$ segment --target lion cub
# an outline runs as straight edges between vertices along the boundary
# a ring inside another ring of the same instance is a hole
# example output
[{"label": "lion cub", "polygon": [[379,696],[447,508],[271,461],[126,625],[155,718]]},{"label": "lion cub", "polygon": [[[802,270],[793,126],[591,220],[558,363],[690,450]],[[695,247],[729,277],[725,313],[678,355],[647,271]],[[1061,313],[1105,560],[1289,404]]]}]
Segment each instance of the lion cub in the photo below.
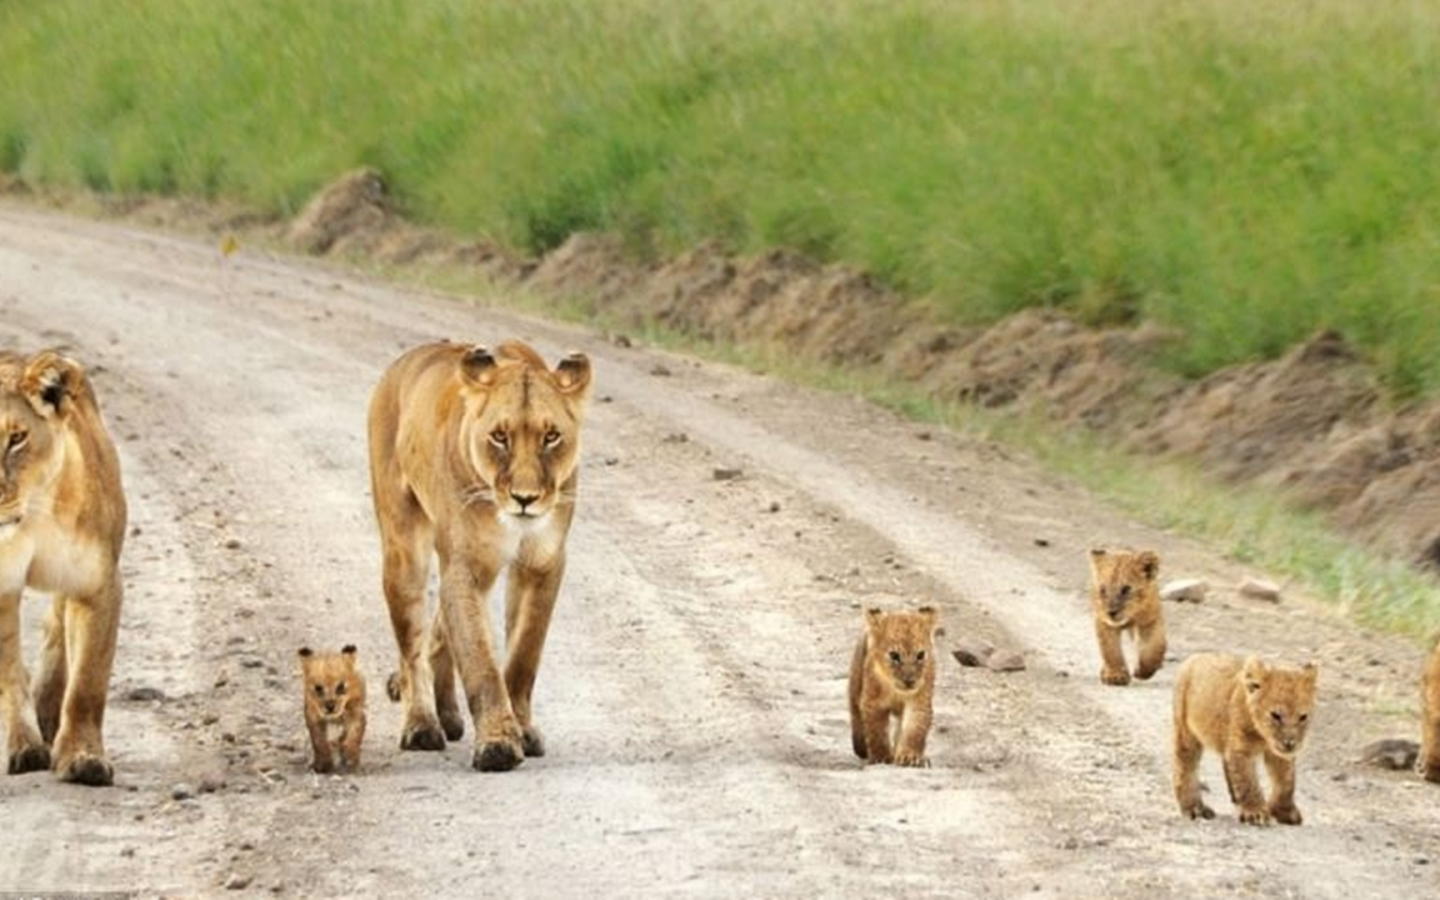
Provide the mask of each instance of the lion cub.
[{"label": "lion cub", "polygon": [[366,692],[364,679],[356,665],[356,646],[347,644],[339,653],[317,653],[306,646],[298,651],[302,668],[305,697],[305,717],[313,748],[313,770],[319,774],[334,771],[336,749],[344,767],[351,771],[358,769],[366,724],[365,701]]},{"label": "lion cub", "polygon": [[[1269,666],[1256,656],[1243,660],[1226,654],[1202,653],[1188,658],[1177,674],[1174,707],[1174,789],[1181,811],[1190,818],[1214,818],[1214,811],[1202,801],[1197,773],[1198,764],[1206,747],[1221,755],[1229,792],[1243,823],[1263,825],[1273,820],[1299,826],[1303,817],[1294,802],[1296,757],[1303,743],[1314,706],[1318,668],[1311,663],[1299,669]],[[1268,805],[1254,769],[1256,756],[1262,757],[1271,782],[1271,795]]]},{"label": "lion cub", "polygon": [[1097,548],[1090,551],[1092,583],[1091,595],[1096,633],[1102,658],[1101,681],[1109,685],[1128,685],[1131,679],[1122,648],[1121,635],[1132,630],[1138,643],[1138,658],[1134,678],[1146,681],[1163,666],[1166,649],[1166,636],[1157,581],[1160,557],[1153,552],[1109,551]]},{"label": "lion cub", "polygon": [[1426,666],[1422,682],[1422,720],[1421,741],[1416,766],[1417,771],[1428,781],[1440,783],[1440,639],[1437,640]]},{"label": "lion cub", "polygon": [[857,756],[870,763],[892,763],[903,766],[928,767],[925,747],[933,716],[933,693],[936,674],[934,645],[938,616],[935,609],[925,605],[913,612],[905,611],[887,613],[875,607],[865,612],[866,629],[856,646],[849,675],[849,698],[853,749]]}]

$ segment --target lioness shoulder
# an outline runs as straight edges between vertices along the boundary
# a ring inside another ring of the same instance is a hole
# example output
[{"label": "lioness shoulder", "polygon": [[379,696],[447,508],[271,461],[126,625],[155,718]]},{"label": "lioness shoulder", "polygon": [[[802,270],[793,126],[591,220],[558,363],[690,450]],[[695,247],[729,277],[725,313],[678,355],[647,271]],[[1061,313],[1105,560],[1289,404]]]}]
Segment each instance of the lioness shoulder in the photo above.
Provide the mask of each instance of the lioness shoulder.
[{"label": "lioness shoulder", "polygon": [[904,766],[929,766],[924,752],[933,717],[933,698],[936,675],[934,641],[939,616],[933,607],[923,606],[914,611],[885,612],[875,607],[865,612],[865,629],[855,648],[848,680],[853,752],[869,763],[892,763]]},{"label": "lioness shoulder", "polygon": [[[1197,768],[1205,748],[1221,755],[1230,795],[1242,822],[1267,825],[1272,819],[1287,824],[1301,825],[1302,816],[1294,801],[1296,759],[1304,742],[1315,705],[1318,670],[1312,663],[1299,668],[1273,666],[1253,656],[1246,659],[1218,653],[1200,653],[1187,659],[1177,674],[1174,701],[1174,789],[1181,811],[1190,818],[1212,818],[1215,812],[1202,801]],[[1268,802],[1257,778],[1256,760],[1262,758],[1272,784]]]}]

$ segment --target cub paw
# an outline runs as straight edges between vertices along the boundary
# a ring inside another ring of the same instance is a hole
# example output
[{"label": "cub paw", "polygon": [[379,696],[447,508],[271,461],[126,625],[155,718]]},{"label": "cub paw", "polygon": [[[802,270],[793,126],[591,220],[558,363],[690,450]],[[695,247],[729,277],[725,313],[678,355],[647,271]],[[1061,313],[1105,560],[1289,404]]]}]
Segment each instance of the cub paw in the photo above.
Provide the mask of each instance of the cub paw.
[{"label": "cub paw", "polygon": [[1129,673],[1123,670],[1114,671],[1108,670],[1102,670],[1100,677],[1103,684],[1115,686],[1125,686],[1129,684],[1131,679]]},{"label": "cub paw", "polygon": [[399,671],[394,671],[389,674],[386,683],[386,692],[389,699],[393,702],[400,702],[402,698],[402,690],[401,675]]},{"label": "cub paw", "polygon": [[438,726],[431,724],[414,726],[406,730],[402,735],[400,747],[403,751],[444,751],[446,744],[445,736]]},{"label": "cub paw", "polygon": [[1303,820],[1300,811],[1294,805],[1285,807],[1272,807],[1269,812],[1278,823],[1289,825],[1301,825]]},{"label": "cub paw", "polygon": [[545,756],[545,744],[543,736],[539,729],[532,724],[524,728],[522,732],[521,741],[524,756],[528,758],[537,758]]},{"label": "cub paw", "polygon": [[1135,669],[1134,674],[1134,678],[1141,681],[1148,680],[1156,674],[1162,666],[1156,665],[1154,666],[1140,666]]},{"label": "cub paw", "polygon": [[483,744],[476,749],[471,763],[475,769],[484,772],[496,772],[512,770],[522,763],[525,757],[521,745],[508,741],[497,741]]},{"label": "cub paw", "polygon": [[38,771],[45,771],[50,768],[51,760],[49,749],[42,745],[29,745],[11,755],[8,762],[8,773],[12,775],[23,774]]},{"label": "cub paw", "polygon": [[110,763],[102,757],[82,752],[66,762],[62,762],[58,769],[60,779],[65,782],[91,786],[109,786],[113,784],[113,769]]},{"label": "cub paw", "polygon": [[1260,808],[1245,808],[1240,810],[1239,815],[1239,819],[1242,823],[1260,826],[1267,826],[1271,824],[1272,818],[1269,810],[1262,807]]},{"label": "cub paw", "polygon": [[1192,820],[1201,819],[1209,820],[1215,818],[1215,811],[1207,805],[1200,801],[1197,801],[1182,808],[1182,813]]},{"label": "cub paw", "polygon": [[332,759],[317,759],[311,762],[311,770],[316,773],[321,774],[328,774],[334,771],[334,764]]},{"label": "cub paw", "polygon": [[896,766],[923,768],[930,768],[930,762],[926,757],[922,755],[904,751],[900,751],[895,754],[893,762]]},{"label": "cub paw", "polygon": [[1435,760],[1427,761],[1423,760],[1417,763],[1416,768],[1418,774],[1427,781],[1435,783],[1440,783],[1440,761]]}]

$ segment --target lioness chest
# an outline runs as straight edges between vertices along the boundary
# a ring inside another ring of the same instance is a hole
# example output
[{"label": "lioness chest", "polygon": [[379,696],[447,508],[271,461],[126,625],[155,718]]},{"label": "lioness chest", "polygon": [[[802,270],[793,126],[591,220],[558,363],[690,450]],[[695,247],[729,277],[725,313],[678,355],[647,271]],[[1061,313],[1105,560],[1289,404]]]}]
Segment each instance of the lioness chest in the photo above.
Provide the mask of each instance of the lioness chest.
[{"label": "lioness chest", "polygon": [[30,520],[11,530],[9,534],[0,534],[0,593],[16,593],[28,586],[44,592],[85,594],[94,592],[103,586],[108,570],[106,552],[97,542],[69,534],[53,524]]}]

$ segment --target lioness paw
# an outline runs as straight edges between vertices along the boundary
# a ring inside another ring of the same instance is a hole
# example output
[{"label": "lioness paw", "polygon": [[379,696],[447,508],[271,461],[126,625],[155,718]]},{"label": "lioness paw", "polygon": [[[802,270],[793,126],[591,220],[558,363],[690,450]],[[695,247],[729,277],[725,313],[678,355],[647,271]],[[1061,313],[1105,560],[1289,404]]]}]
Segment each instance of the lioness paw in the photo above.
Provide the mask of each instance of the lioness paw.
[{"label": "lioness paw", "polygon": [[432,725],[417,725],[405,731],[401,739],[401,749],[409,751],[444,751],[446,743],[445,736],[438,726]]},{"label": "lioness paw", "polygon": [[518,743],[509,741],[498,741],[483,744],[476,748],[472,762],[473,768],[485,772],[496,772],[512,770],[521,764],[525,757],[522,749]]},{"label": "lioness paw", "polygon": [[1267,826],[1271,824],[1272,818],[1268,809],[1262,808],[1242,808],[1239,813],[1239,818],[1242,823],[1263,826]]},{"label": "lioness paw", "polygon": [[82,752],[67,761],[63,761],[58,768],[59,775],[62,781],[90,786],[110,786],[113,782],[113,769],[109,762],[102,757]]},{"label": "lioness paw", "polygon": [[1275,821],[1283,824],[1292,825],[1301,825],[1303,820],[1302,816],[1298,808],[1293,806],[1272,807],[1270,811]]},{"label": "lioness paw", "polygon": [[1214,819],[1216,814],[1212,808],[1202,802],[1198,801],[1183,808],[1183,812],[1190,820],[1203,819],[1207,820]]},{"label": "lioness paw", "polygon": [[8,762],[8,773],[12,775],[23,774],[38,771],[45,771],[50,768],[51,760],[49,749],[42,745],[30,745],[12,754]]}]

